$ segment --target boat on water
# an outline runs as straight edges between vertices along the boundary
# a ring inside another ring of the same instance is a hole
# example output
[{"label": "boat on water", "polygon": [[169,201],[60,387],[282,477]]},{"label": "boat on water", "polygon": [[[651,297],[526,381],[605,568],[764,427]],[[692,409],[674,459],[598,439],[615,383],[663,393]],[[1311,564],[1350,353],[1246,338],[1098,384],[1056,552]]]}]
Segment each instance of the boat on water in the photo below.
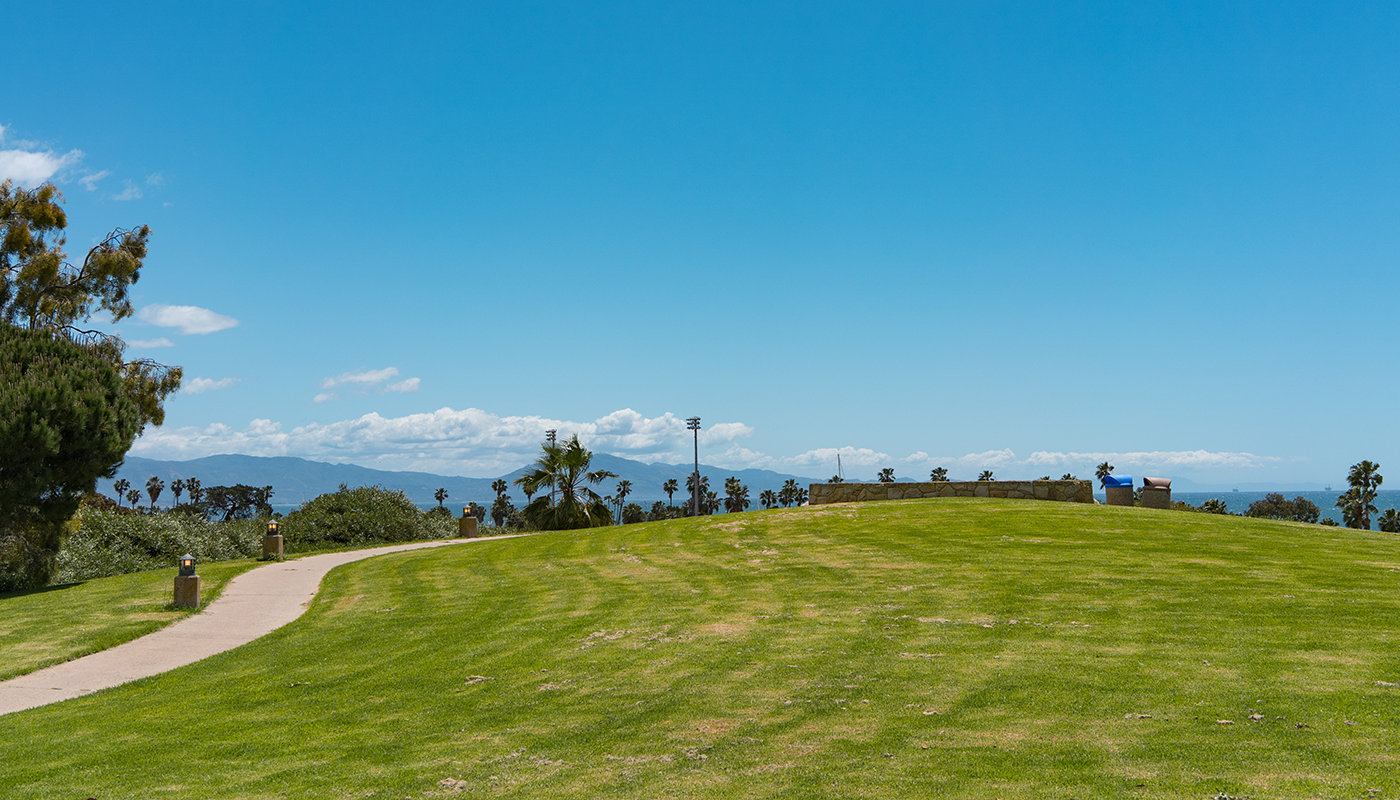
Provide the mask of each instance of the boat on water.
[{"label": "boat on water", "polygon": [[1324,487],[1324,491],[1330,492],[1333,491],[1332,486],[1328,485]]}]

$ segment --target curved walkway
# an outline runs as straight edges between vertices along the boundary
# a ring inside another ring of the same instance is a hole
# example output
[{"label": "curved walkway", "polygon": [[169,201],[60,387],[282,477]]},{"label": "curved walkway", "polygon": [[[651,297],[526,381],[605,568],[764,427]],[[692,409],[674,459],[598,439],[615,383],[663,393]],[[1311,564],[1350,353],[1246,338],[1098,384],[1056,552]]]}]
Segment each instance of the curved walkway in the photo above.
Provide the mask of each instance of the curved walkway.
[{"label": "curved walkway", "polygon": [[252,641],[297,619],[309,607],[325,574],[337,566],[375,556],[411,550],[514,538],[530,534],[434,541],[312,556],[267,564],[244,573],[227,582],[219,598],[202,611],[159,630],[124,644],[0,683],[0,715],[62,701],[175,669]]}]

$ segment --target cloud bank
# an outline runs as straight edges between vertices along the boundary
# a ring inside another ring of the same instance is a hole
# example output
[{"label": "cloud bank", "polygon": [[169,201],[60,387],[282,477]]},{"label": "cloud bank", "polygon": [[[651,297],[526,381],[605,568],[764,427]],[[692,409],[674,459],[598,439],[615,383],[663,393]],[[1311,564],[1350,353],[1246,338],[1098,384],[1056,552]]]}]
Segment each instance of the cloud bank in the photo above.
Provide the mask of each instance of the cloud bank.
[{"label": "cloud bank", "polygon": [[[388,418],[372,412],[358,418],[325,424],[314,423],[285,430],[283,424],[259,418],[240,431],[220,422],[206,427],[150,428],[138,439],[130,452],[144,457],[183,460],[217,454],[234,453],[261,456],[294,456],[335,463],[354,463],[382,469],[424,471],[442,474],[495,476],[533,461],[548,429],[556,429],[561,437],[576,433],[591,450],[644,461],[680,461],[688,453],[693,438],[683,419],[669,413],[649,418],[631,409],[623,409],[587,423],[534,416],[500,416],[474,408],[459,410],[444,408],[431,412]],[[752,434],[752,428],[741,423],[720,423],[700,432],[701,446],[712,447]]]}]

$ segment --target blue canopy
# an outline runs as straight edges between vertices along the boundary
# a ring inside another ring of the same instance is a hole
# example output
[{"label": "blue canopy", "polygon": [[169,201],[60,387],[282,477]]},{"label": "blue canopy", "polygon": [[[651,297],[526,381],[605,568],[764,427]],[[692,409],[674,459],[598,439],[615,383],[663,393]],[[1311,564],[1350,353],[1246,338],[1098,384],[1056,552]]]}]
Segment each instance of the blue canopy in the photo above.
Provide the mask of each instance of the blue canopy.
[{"label": "blue canopy", "polygon": [[1132,488],[1133,484],[1133,480],[1132,476],[1126,475],[1110,475],[1105,477],[1104,482],[1105,488],[1123,487]]}]

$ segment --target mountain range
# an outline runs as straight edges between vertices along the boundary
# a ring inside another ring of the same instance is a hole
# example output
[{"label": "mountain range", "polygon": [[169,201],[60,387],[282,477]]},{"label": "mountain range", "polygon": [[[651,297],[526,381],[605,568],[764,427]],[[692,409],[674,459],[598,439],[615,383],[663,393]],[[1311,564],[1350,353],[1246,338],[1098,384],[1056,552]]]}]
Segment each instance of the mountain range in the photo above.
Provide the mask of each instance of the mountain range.
[{"label": "mountain range", "polygon": [[[147,480],[154,475],[167,485],[160,499],[163,506],[174,501],[168,487],[175,479],[196,478],[205,486],[242,484],[274,487],[273,505],[293,507],[344,484],[350,486],[378,485],[403,491],[409,499],[420,505],[435,504],[434,493],[440,487],[449,493],[447,505],[457,507],[472,501],[487,505],[496,497],[491,485],[497,478],[471,478],[419,472],[382,471],[349,464],[331,464],[290,457],[262,457],[242,455],[219,455],[186,461],[164,461],[128,456],[114,479],[99,480],[98,491],[112,497],[114,480],[123,479],[142,492],[141,505],[147,502],[144,491]],[[618,480],[629,480],[633,486],[627,500],[646,506],[657,500],[668,500],[662,488],[666,480],[675,478],[680,488],[674,500],[678,504],[686,498],[685,483],[694,466],[689,464],[646,463],[595,452],[590,469],[611,471],[618,476],[594,487],[603,496],[614,494]],[[776,491],[790,478],[804,488],[818,479],[756,469],[730,470],[701,463],[699,472],[708,479],[711,490],[722,493],[725,479],[734,475],[750,488],[750,498],[757,507],[757,494],[768,489]],[[502,476],[510,486],[509,495],[517,506],[523,505],[524,494],[513,481],[529,471],[524,467]]]}]

